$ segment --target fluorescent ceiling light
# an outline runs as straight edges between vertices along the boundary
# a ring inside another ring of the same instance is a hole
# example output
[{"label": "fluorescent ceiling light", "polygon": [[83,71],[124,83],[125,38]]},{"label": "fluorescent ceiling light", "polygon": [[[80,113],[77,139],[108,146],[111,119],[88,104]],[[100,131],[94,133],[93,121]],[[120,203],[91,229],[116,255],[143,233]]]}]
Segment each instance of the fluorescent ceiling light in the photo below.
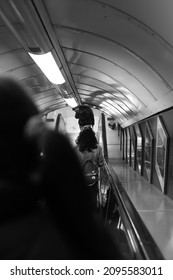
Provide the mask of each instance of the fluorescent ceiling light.
[{"label": "fluorescent ceiling light", "polygon": [[75,99],[73,97],[71,98],[64,98],[66,102],[70,107],[74,108],[78,106],[78,105]]},{"label": "fluorescent ceiling light", "polygon": [[37,55],[30,53],[29,54],[39,67],[46,76],[50,81],[51,82],[55,84],[62,84],[66,81],[65,80],[61,72],[52,55],[51,52],[47,52],[49,53]]}]

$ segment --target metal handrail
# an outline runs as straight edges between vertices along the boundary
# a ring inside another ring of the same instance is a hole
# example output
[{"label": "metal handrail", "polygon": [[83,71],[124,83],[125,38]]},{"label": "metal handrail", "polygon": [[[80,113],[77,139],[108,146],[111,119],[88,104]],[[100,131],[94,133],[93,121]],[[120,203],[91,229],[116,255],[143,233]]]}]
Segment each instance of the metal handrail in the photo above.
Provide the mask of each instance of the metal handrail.
[{"label": "metal handrail", "polygon": [[66,134],[66,126],[63,116],[60,114],[58,114],[55,125],[55,131],[65,134]]}]

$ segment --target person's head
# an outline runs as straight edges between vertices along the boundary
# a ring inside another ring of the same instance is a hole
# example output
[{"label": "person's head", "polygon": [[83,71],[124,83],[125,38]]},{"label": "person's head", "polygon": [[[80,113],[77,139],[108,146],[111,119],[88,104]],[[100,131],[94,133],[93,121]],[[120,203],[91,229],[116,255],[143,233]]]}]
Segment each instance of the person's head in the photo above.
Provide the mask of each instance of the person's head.
[{"label": "person's head", "polygon": [[75,118],[80,120],[78,121],[80,129],[82,129],[85,125],[89,125],[94,126],[94,115],[92,110],[89,106],[85,105],[80,105],[72,110],[76,111],[75,112]]},{"label": "person's head", "polygon": [[76,144],[79,146],[79,150],[82,152],[86,151],[91,152],[92,150],[97,148],[98,143],[97,139],[95,135],[95,133],[90,125],[85,125],[81,130],[79,134],[79,135],[76,140]]},{"label": "person's head", "polygon": [[0,79],[0,135],[1,133],[0,142],[0,179],[14,178],[20,174],[21,178],[25,174],[26,170],[31,169],[36,163],[38,154],[37,149],[35,142],[27,138],[27,135],[25,135],[25,130],[27,122],[34,116],[39,116],[39,112],[36,106],[33,101],[28,94],[24,89],[14,78],[6,76],[1,76]]}]

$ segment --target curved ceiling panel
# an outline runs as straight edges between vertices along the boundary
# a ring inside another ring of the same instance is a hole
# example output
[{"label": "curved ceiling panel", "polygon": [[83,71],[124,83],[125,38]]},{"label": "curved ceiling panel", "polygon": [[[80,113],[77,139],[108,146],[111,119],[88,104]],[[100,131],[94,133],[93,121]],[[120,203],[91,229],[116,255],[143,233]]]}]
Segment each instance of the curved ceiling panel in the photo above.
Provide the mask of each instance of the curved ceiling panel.
[{"label": "curved ceiling panel", "polygon": [[[61,5],[61,9],[55,14],[54,9],[55,2],[51,0],[47,6],[53,27],[60,42],[67,60],[77,88],[83,102],[91,102],[95,100],[94,96],[102,95],[113,91],[123,95],[119,97],[119,102],[129,108],[129,100],[136,106],[136,111],[133,107],[133,114],[129,114],[128,109],[126,111],[125,118],[129,120],[124,123],[124,113],[125,107],[121,107],[122,120],[121,124],[126,125],[147,116],[151,113],[150,106],[158,103],[159,99],[167,96],[172,90],[172,79],[171,70],[173,66],[173,54],[172,49],[163,37],[150,26],[147,25],[147,21],[143,22],[137,15],[137,9],[130,13],[127,1],[122,1],[120,5],[114,1],[85,1],[77,0],[70,3],[70,1],[58,1]],[[85,91],[80,92],[79,85],[91,86],[96,89],[93,92]],[[133,4],[137,6],[137,1],[133,1]],[[155,106],[157,111],[162,108]],[[113,103],[114,101],[117,107],[117,101],[112,99]],[[88,95],[93,97],[89,99]]]},{"label": "curved ceiling panel", "polygon": [[[151,32],[153,29],[153,36],[160,40],[164,40],[166,45],[172,48],[173,44],[173,38],[171,33],[169,29],[173,24],[173,19],[172,14],[173,4],[172,0],[163,0],[165,1],[159,0],[142,0],[144,1],[132,0],[129,1],[125,0],[118,1],[110,0],[106,0],[106,4],[119,10],[126,15],[131,15],[131,23],[138,21],[138,24],[143,26],[147,32]],[[105,1],[96,1],[104,4]]]},{"label": "curved ceiling panel", "polygon": [[[124,127],[173,106],[173,81],[172,77],[173,67],[173,38],[172,33],[173,19],[172,14],[173,4],[172,0],[142,0],[123,0],[119,1],[111,0],[34,0],[30,1],[14,0],[7,0],[6,3],[13,3],[18,9],[18,13],[22,18],[25,25],[29,17],[32,26],[32,15],[34,26],[38,26],[42,37],[40,41],[48,46],[53,53],[66,81],[63,86],[57,87],[49,81],[30,57],[24,45],[16,40],[14,36],[6,25],[6,21],[0,21],[0,34],[1,38],[0,47],[0,73],[12,73],[21,83],[25,87],[29,89],[40,109],[44,113],[66,106],[62,92],[73,95],[79,103],[84,103],[105,111],[115,118]],[[13,12],[13,20],[15,25],[19,16]],[[25,35],[26,40],[29,40],[30,30],[27,26],[28,31]],[[2,6],[1,10],[5,11],[5,0]],[[7,16],[11,16],[10,12],[6,9]],[[27,12],[26,18],[23,12]]]},{"label": "curved ceiling panel", "polygon": [[[132,86],[129,89],[135,92],[134,86],[139,84],[140,89],[141,99],[145,96],[148,101],[149,102],[157,100],[157,95],[161,90],[167,93],[169,89],[168,86],[165,86],[165,81],[163,84],[163,79],[146,63],[137,57],[133,55],[128,51],[118,45],[115,45],[111,42],[95,36],[91,36],[87,33],[80,37],[80,33],[74,32],[67,33],[63,32],[63,37],[65,33],[67,38],[73,37],[71,40],[75,42],[75,47],[73,50],[73,46],[70,46],[67,41],[64,42],[61,35],[61,39],[64,47],[73,51],[73,54],[69,61],[69,62],[73,62],[73,57],[75,57],[75,63],[78,63],[79,57],[82,65],[85,64],[82,55],[86,53],[90,57],[87,63],[89,64],[95,55],[100,61],[101,58],[103,65],[109,63],[114,65],[119,69],[120,73],[122,68],[126,75],[121,76],[121,81],[123,84],[126,79],[125,76],[130,80],[131,78],[134,79],[134,82],[128,83]],[[118,80],[119,78],[115,72],[110,73],[114,79]],[[82,36],[82,42],[80,41]],[[78,54],[75,54],[77,50]],[[151,83],[146,83],[149,81]],[[157,85],[157,87],[153,85]]]}]

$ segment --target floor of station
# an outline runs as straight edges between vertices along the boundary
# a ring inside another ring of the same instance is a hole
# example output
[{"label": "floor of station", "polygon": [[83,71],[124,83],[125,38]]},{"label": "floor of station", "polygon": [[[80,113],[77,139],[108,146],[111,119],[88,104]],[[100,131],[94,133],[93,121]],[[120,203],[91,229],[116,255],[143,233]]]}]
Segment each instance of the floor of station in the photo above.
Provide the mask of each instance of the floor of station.
[{"label": "floor of station", "polygon": [[107,135],[108,153],[109,161],[111,165],[132,202],[149,231],[163,255],[165,259],[169,260],[173,259],[173,201],[165,195],[158,189],[153,185],[148,182],[144,177],[140,176],[138,172],[133,170],[122,158],[120,151],[120,141],[117,130],[112,130],[107,125]]}]

